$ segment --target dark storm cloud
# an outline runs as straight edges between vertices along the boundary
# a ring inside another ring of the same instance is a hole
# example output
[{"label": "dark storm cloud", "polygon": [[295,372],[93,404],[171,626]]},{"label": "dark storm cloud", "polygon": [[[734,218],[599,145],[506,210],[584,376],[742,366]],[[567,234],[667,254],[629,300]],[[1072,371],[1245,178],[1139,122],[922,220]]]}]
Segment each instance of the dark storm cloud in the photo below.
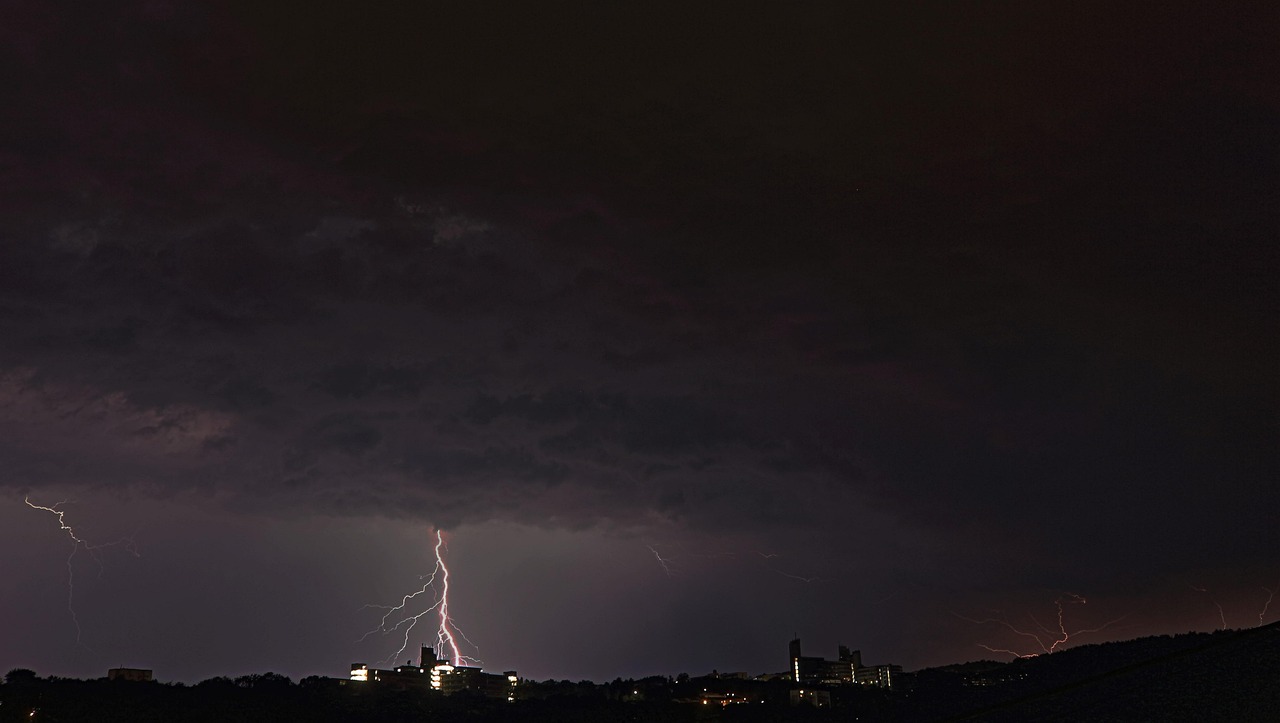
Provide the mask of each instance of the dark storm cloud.
[{"label": "dark storm cloud", "polygon": [[[466,420],[479,425],[489,425],[499,418],[510,417],[544,429],[553,425],[562,426],[561,430],[542,441],[543,447],[568,452],[594,448],[608,443],[643,454],[673,455],[714,446],[733,441],[758,442],[746,436],[727,410],[710,410],[693,397],[677,398],[653,397],[635,401],[622,394],[589,395],[580,391],[554,391],[542,396],[523,395],[500,400],[486,396],[479,396],[466,414]],[[757,444],[766,444],[762,437]]]},{"label": "dark storm cloud", "polygon": [[430,369],[407,368],[392,366],[374,367],[357,361],[330,367],[320,373],[316,387],[336,397],[348,397],[359,398],[374,394],[384,394],[392,396],[414,396],[431,377]]},{"label": "dark storm cloud", "polygon": [[[534,9],[464,12],[369,8],[354,29],[343,11],[230,5],[215,11],[152,4],[104,17],[22,6],[10,32],[9,137],[0,274],[0,448],[12,488],[79,480],[153,494],[194,486],[238,503],[267,497],[299,510],[415,516],[450,525],[499,518],[565,526],[669,520],[713,530],[855,521],[874,508],[917,532],[996,550],[1030,547],[1041,563],[1120,574],[1131,565],[1264,557],[1275,533],[1262,512],[1276,507],[1274,340],[1277,108],[1228,42],[1242,18],[1207,22],[1204,38],[1167,19],[1113,10],[1100,25],[1032,11],[928,15],[831,9],[727,18],[709,10],[600,9],[558,42],[519,29]],[[1049,24],[1062,54],[1042,54],[1034,31]]]},{"label": "dark storm cloud", "polygon": [[[11,373],[9,423],[35,426],[6,444],[15,486],[36,486],[60,465],[60,482],[94,469],[93,484],[147,490],[194,485],[227,498],[266,496],[323,510],[424,516],[453,524],[499,515],[567,523],[639,519],[649,514],[735,518],[747,525],[769,506],[768,480],[752,473],[752,459],[773,446],[759,426],[725,405],[729,393],[704,402],[695,396],[720,383],[707,366],[726,356],[712,329],[729,311],[706,292],[670,284],[660,267],[612,244],[644,240],[597,203],[529,196],[516,220],[534,219],[532,232],[452,209],[429,193],[385,187],[383,198],[333,210],[323,194],[341,182],[305,176],[261,147],[223,154],[197,179],[181,177],[162,190],[112,168],[125,154],[95,134],[66,171],[72,177],[113,174],[110,195],[80,199],[74,206],[83,220],[10,228],[9,268],[24,271],[6,290],[6,359]],[[148,136],[153,121],[119,98],[116,125],[94,132],[115,140]],[[220,132],[186,116],[176,129],[165,126],[153,143],[195,147]],[[245,178],[266,189],[294,183],[286,212],[267,210]],[[702,370],[689,380],[664,379],[663,363],[680,359]],[[623,394],[618,369],[655,368]],[[186,197],[220,199],[220,209],[192,208]],[[545,488],[568,484],[576,492],[543,498]],[[51,123],[75,126],[77,119],[54,115]],[[380,491],[353,503],[370,484]],[[727,389],[746,389],[738,378]]]}]

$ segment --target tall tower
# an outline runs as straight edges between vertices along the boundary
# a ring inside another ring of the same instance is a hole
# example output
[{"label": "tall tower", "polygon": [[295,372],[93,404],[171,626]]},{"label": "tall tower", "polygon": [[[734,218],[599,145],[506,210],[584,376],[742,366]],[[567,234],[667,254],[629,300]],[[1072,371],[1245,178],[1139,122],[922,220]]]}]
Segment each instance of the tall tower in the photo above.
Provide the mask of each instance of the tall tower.
[{"label": "tall tower", "polygon": [[437,657],[433,648],[425,645],[421,647],[420,662],[420,667],[426,669],[432,668],[438,664],[439,660]]}]

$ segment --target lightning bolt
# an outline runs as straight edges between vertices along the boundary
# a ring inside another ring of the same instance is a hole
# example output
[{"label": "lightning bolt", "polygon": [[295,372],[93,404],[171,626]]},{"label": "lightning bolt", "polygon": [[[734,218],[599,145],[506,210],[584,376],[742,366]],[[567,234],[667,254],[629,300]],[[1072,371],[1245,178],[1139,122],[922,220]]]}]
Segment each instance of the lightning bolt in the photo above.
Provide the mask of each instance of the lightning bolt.
[{"label": "lightning bolt", "polygon": [[1276,593],[1270,588],[1263,587],[1262,590],[1267,593],[1267,597],[1264,603],[1263,607],[1258,616],[1259,622],[1259,626],[1263,625],[1265,617]]},{"label": "lightning bolt", "polygon": [[1197,586],[1193,584],[1189,584],[1189,587],[1195,591],[1206,594],[1217,609],[1219,613],[1221,624],[1221,629],[1223,630],[1227,629],[1224,610],[1221,605],[1209,592],[1207,588]]},{"label": "lightning bolt", "polygon": [[67,608],[76,630],[76,643],[81,646],[82,630],[74,604],[74,572],[73,561],[78,551],[83,547],[99,566],[100,576],[103,569],[101,560],[97,553],[98,550],[122,544],[135,557],[141,556],[133,539],[125,538],[108,543],[93,545],[77,536],[73,527],[65,521],[66,510],[58,509],[68,501],[64,500],[50,506],[39,505],[30,501],[29,496],[24,498],[25,504],[34,509],[47,512],[56,517],[60,530],[65,531],[73,544],[66,563],[68,574],[68,585]]},{"label": "lightning bolt", "polygon": [[654,547],[647,545],[646,546],[653,555],[668,577],[674,576],[672,570],[669,564],[669,560],[662,557]]},{"label": "lightning bolt", "polygon": [[757,551],[757,553],[765,562],[760,563],[769,570],[785,577],[807,583],[811,583],[821,578],[816,576],[804,576],[787,572],[777,568],[767,561],[774,560],[783,556],[778,553],[768,553]]},{"label": "lightning bolt", "polygon": [[438,650],[444,651],[446,643],[452,653],[454,665],[459,666],[464,664],[464,658],[450,629],[453,625],[449,616],[448,596],[449,592],[449,572],[441,553],[444,543],[442,531],[436,530],[437,543],[434,549],[437,567],[441,571],[442,587],[438,609],[439,626],[437,632]]},{"label": "lightning bolt", "polygon": [[[377,605],[367,605],[360,609],[370,608],[386,610],[377,626],[365,633],[357,642],[361,642],[375,633],[389,634],[403,629],[402,646],[379,663],[383,664],[398,659],[408,647],[412,630],[422,618],[435,613],[438,620],[436,635],[436,649],[442,655],[448,652],[455,666],[475,664],[481,662],[462,654],[455,635],[475,647],[452,619],[449,612],[449,571],[445,563],[443,551],[447,550],[442,530],[435,530],[436,543],[434,547],[435,565],[430,573],[419,578],[425,581],[421,588],[403,596],[399,604],[393,606]],[[432,604],[416,613],[408,613],[411,602],[430,591],[433,593]],[[404,616],[392,622],[397,613],[404,613]]]},{"label": "lightning bolt", "polygon": [[1124,619],[1124,616],[1109,621],[1098,627],[1068,631],[1066,623],[1066,611],[1064,604],[1087,604],[1087,600],[1081,596],[1073,593],[1067,593],[1055,600],[1057,623],[1056,630],[1046,626],[1029,613],[1027,617],[1041,632],[1036,632],[1020,628],[1011,623],[1006,616],[998,611],[1000,617],[977,619],[964,616],[953,612],[955,616],[978,625],[997,624],[1017,635],[1032,641],[1039,650],[1028,652],[1002,648],[995,648],[981,643],[977,645],[991,652],[1010,654],[1017,658],[1030,658],[1054,652],[1074,637],[1099,632]]}]

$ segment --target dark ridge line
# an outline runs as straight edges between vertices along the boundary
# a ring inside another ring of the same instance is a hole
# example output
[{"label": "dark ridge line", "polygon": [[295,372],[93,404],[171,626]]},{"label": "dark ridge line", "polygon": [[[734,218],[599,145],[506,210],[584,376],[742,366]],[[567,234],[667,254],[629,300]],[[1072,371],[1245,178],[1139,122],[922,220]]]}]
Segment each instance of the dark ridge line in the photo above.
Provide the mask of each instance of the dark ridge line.
[{"label": "dark ridge line", "polygon": [[1233,635],[1220,640],[1210,640],[1196,647],[1127,665],[1051,689],[1006,702],[993,704],[983,708],[956,716],[936,719],[938,723],[973,720],[1004,710],[1010,711],[1020,706],[1056,696],[1071,690],[1087,686],[1108,678],[1121,677],[1138,671],[1144,668],[1200,653],[1225,644],[1238,642],[1243,638],[1262,634],[1280,633],[1280,620],[1266,625],[1235,631]]}]

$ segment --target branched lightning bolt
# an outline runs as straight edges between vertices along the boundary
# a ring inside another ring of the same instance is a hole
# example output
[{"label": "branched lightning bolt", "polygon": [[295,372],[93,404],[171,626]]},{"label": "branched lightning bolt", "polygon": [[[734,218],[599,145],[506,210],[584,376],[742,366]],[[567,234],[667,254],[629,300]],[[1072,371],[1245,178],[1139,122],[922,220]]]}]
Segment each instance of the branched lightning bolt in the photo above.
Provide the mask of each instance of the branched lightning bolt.
[{"label": "branched lightning bolt", "polygon": [[38,505],[30,501],[29,497],[25,497],[24,501],[30,508],[48,512],[56,517],[61,530],[65,531],[73,543],[72,549],[67,559],[68,585],[67,608],[76,630],[76,643],[81,644],[82,631],[74,605],[74,574],[73,561],[77,551],[83,547],[99,566],[99,576],[103,569],[101,560],[96,551],[109,547],[121,545],[136,557],[141,556],[133,539],[125,538],[108,543],[94,545],[87,542],[76,535],[73,527],[65,521],[66,511],[58,508],[67,503],[65,499],[51,506]]},{"label": "branched lightning bolt", "polygon": [[[436,529],[435,560],[435,566],[429,575],[420,576],[425,582],[419,590],[403,596],[399,604],[394,606],[367,605],[360,609],[370,608],[386,610],[377,626],[364,634],[357,643],[376,633],[388,634],[403,628],[403,638],[401,647],[381,662],[383,664],[399,658],[409,646],[411,632],[419,620],[433,612],[437,614],[439,622],[436,634],[436,650],[442,655],[448,652],[454,665],[458,666],[479,663],[474,659],[462,654],[454,636],[458,635],[472,647],[476,647],[457,626],[450,616],[448,603],[449,583],[449,574],[442,551],[446,549],[442,531]],[[388,626],[393,616],[397,613],[406,611],[414,599],[428,592],[433,591],[433,601],[431,605],[417,613],[405,615]],[[436,582],[439,581],[439,591],[436,595]]]},{"label": "branched lightning bolt", "polygon": [[[994,623],[999,625],[1022,637],[1031,638],[1039,647],[1044,648],[1043,642],[1036,634],[1023,631],[1013,625],[1005,617],[995,618],[989,618],[979,619],[971,618],[952,612],[955,616],[972,623],[980,625]],[[1041,654],[1036,652],[1024,653],[1008,649],[994,648],[979,642],[977,646],[992,652],[1009,654],[1019,658],[1026,658],[1035,657]]]},{"label": "branched lightning bolt", "polygon": [[436,530],[437,543],[434,549],[437,567],[441,571],[442,585],[439,605],[437,606],[439,622],[437,633],[438,649],[443,652],[447,643],[452,654],[454,665],[464,665],[464,657],[461,653],[451,630],[452,624],[449,615],[448,603],[449,585],[449,572],[441,553],[444,544],[442,531]]},{"label": "branched lightning bolt", "polygon": [[381,632],[385,633],[394,631],[406,623],[415,622],[423,615],[433,610],[439,604],[437,600],[433,605],[417,615],[405,618],[397,622],[388,629],[387,625],[388,619],[396,612],[404,610],[413,599],[431,589],[438,567],[430,575],[420,577],[428,581],[417,591],[403,596],[400,604],[394,606],[374,605],[365,605],[361,609],[373,608],[386,610],[378,626],[365,633],[357,642],[362,642],[371,635]]},{"label": "branched lightning bolt", "polygon": [[1040,651],[1024,652],[1002,648],[995,648],[978,642],[978,646],[991,652],[1010,654],[1018,658],[1029,658],[1054,652],[1074,637],[1086,634],[1099,632],[1124,619],[1123,616],[1109,621],[1098,627],[1069,631],[1066,624],[1064,604],[1086,604],[1087,600],[1081,596],[1073,593],[1067,593],[1055,601],[1057,620],[1057,630],[1051,629],[1040,622],[1032,615],[1028,614],[1028,618],[1042,632],[1038,633],[1022,629],[1012,624],[1004,614],[996,611],[1001,617],[980,619],[971,618],[952,612],[957,617],[975,624],[997,624],[1018,635],[1034,642]]}]

